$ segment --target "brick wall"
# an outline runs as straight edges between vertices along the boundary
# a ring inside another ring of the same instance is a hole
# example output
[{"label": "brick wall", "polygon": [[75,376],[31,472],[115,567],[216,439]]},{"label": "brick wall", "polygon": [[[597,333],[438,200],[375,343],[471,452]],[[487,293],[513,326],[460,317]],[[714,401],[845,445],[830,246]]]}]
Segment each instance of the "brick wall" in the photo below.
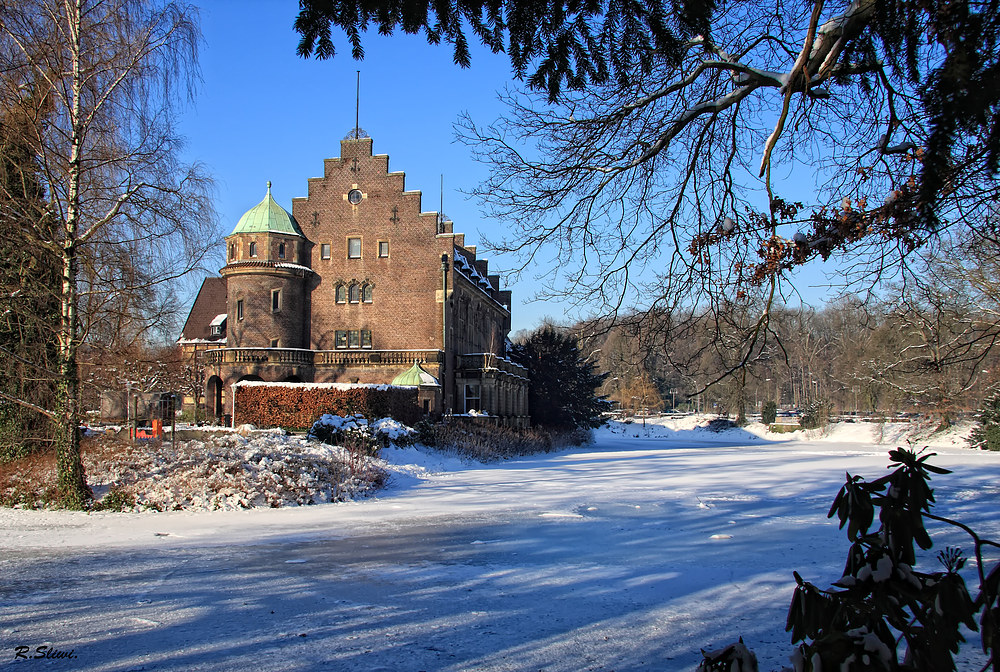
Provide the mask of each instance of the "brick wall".
[{"label": "brick wall", "polygon": [[[265,268],[257,272],[244,268],[237,274],[228,274],[228,293],[227,347],[257,348],[270,347],[273,339],[278,339],[278,348],[306,348],[304,317],[307,298],[302,277],[274,275]],[[272,312],[272,290],[280,290],[280,309]],[[237,303],[243,300],[243,320],[238,319]]]},{"label": "brick wall", "polygon": [[[388,173],[388,156],[372,156],[372,139],[341,141],[341,157],[324,161],[324,177],[309,180],[307,198],[293,199],[293,214],[312,245],[310,265],[319,276],[311,287],[311,348],[334,349],[334,331],[344,329],[371,330],[373,349],[417,349],[441,347],[441,307],[437,290],[441,288],[441,254],[451,254],[452,238],[436,235],[437,213],[421,213],[421,192],[406,192],[403,173]],[[335,288],[340,283],[371,283],[372,303],[336,303]],[[348,238],[361,238],[361,258],[348,258]],[[359,190],[363,197],[355,206],[346,199],[353,188]],[[379,242],[388,244],[388,256],[379,257]],[[323,259],[323,245],[330,245],[330,259]]]}]

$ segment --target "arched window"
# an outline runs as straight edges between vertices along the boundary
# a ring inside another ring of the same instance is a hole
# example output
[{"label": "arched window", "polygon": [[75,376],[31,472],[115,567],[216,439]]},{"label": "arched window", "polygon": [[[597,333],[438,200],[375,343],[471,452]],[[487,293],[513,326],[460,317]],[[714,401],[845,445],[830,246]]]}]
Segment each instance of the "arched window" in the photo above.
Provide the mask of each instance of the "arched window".
[{"label": "arched window", "polygon": [[360,285],[356,283],[352,283],[348,289],[348,301],[351,303],[356,303],[360,302]]},{"label": "arched window", "polygon": [[229,256],[230,260],[231,260],[235,259],[236,255],[236,244],[234,243],[230,243],[229,250]]},{"label": "arched window", "polygon": [[346,287],[342,284],[337,284],[335,291],[335,299],[337,303],[345,303],[347,299],[347,292]]},{"label": "arched window", "polygon": [[278,259],[285,259],[286,251],[286,247],[284,242],[280,242],[278,245]]},{"label": "arched window", "polygon": [[365,303],[372,303],[373,291],[373,285],[368,283],[367,283],[362,286],[362,301]]},{"label": "arched window", "polygon": [[249,243],[249,257],[257,257],[257,242],[253,241]]}]

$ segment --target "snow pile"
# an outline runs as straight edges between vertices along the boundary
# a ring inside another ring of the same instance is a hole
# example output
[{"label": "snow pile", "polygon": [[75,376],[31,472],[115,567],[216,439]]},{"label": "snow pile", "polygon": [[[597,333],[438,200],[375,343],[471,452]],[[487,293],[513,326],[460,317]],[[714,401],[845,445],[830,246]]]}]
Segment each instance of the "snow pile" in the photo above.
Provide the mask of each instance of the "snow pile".
[{"label": "snow pile", "polygon": [[92,456],[85,463],[88,480],[98,497],[107,493],[116,506],[135,511],[206,510],[225,510],[306,505],[343,501],[367,495],[384,485],[387,474],[377,461],[341,447],[317,443],[275,432],[259,432],[247,437],[231,434],[221,434],[203,441],[179,441],[175,446],[168,442]]},{"label": "snow pile", "polygon": [[962,422],[941,431],[935,423],[900,422],[834,422],[821,429],[797,429],[793,431],[772,432],[768,426],[759,422],[753,422],[741,427],[733,427],[716,431],[711,425],[716,416],[705,414],[691,414],[641,418],[629,418],[623,421],[613,421],[600,430],[603,436],[608,434],[636,438],[648,438],[672,440],[689,440],[721,442],[766,440],[770,442],[819,441],[834,443],[861,443],[939,448],[967,447],[967,438],[973,427],[972,422]]}]

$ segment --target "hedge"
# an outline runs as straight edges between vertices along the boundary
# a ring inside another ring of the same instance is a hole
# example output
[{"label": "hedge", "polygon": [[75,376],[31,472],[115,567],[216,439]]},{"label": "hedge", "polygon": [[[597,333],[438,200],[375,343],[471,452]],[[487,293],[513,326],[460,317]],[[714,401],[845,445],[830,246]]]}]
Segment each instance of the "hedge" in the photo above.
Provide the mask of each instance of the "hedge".
[{"label": "hedge", "polygon": [[361,414],[370,419],[391,417],[405,424],[414,424],[421,416],[417,400],[417,388],[386,385],[360,384],[270,383],[255,381],[244,381],[233,385],[234,425],[250,424],[260,427],[282,427],[292,429],[307,429],[321,416],[326,413],[344,416],[352,414]]}]

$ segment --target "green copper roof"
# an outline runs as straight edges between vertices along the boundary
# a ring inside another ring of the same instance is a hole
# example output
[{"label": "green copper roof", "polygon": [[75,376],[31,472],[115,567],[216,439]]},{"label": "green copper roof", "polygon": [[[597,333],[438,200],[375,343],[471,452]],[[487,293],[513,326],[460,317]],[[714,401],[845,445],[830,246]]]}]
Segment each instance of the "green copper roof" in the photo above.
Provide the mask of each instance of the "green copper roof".
[{"label": "green copper roof", "polygon": [[304,236],[293,216],[276,203],[270,192],[271,183],[270,180],[267,184],[267,194],[261,202],[249,210],[241,217],[232,234],[245,233],[276,232],[293,235]]},{"label": "green copper roof", "polygon": [[436,385],[440,385],[437,379],[421,367],[420,364],[415,362],[411,368],[395,377],[392,382],[392,385],[405,386]]}]

